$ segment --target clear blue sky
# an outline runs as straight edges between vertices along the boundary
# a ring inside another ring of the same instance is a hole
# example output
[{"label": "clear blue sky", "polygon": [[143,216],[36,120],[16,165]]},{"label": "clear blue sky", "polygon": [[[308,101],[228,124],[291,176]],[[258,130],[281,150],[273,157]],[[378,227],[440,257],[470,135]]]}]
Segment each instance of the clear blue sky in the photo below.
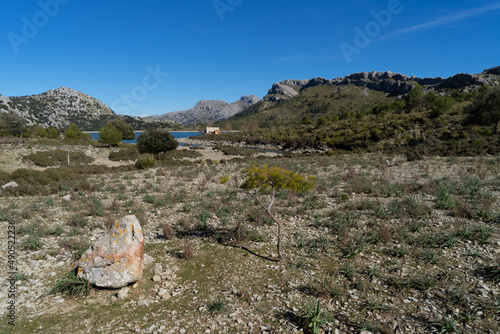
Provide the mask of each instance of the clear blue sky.
[{"label": "clear blue sky", "polygon": [[[8,96],[32,95],[63,86],[84,92],[129,115],[158,114],[191,108],[200,99],[218,99],[233,102],[243,95],[254,94],[262,98],[273,83],[288,79],[309,79],[318,76],[332,78],[363,71],[390,71],[419,76],[449,76],[460,72],[477,73],[500,64],[500,1],[426,0],[341,1],[323,0],[312,1],[284,0],[267,1],[259,0],[147,0],[143,1],[115,0],[23,0],[3,2],[0,24],[0,94]],[[148,73],[159,69],[160,73],[153,76]]]}]

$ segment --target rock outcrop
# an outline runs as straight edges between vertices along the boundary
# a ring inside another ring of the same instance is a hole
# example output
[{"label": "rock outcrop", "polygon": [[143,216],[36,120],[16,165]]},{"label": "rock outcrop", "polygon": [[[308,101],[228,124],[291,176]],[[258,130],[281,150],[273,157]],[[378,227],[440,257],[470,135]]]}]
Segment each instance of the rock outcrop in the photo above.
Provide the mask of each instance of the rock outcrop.
[{"label": "rock outcrop", "polygon": [[97,241],[83,254],[78,264],[78,277],[83,278],[93,285],[104,288],[122,288],[142,278],[143,266],[144,238],[141,225],[134,215],[124,217],[115,222],[108,234]]},{"label": "rock outcrop", "polygon": [[406,94],[414,88],[415,84],[419,84],[423,86],[425,90],[443,91],[449,89],[458,89],[464,91],[471,91],[479,87],[484,84],[493,85],[491,86],[500,84],[500,66],[483,71],[481,74],[458,74],[446,79],[441,77],[431,78],[420,78],[413,76],[411,77],[397,73],[389,72],[364,72],[356,73],[343,77],[333,79],[315,78],[308,80],[295,80],[293,79],[285,80],[279,83],[275,83],[264,98],[263,101],[279,102],[295,96],[303,90],[312,87],[325,85],[332,86],[339,86],[352,85],[360,87],[364,87],[378,91],[382,91],[391,96],[400,96]]},{"label": "rock outcrop", "polygon": [[18,187],[18,186],[17,182],[13,181],[10,182],[2,186],[1,189],[3,192],[6,189],[11,187],[14,188]]}]

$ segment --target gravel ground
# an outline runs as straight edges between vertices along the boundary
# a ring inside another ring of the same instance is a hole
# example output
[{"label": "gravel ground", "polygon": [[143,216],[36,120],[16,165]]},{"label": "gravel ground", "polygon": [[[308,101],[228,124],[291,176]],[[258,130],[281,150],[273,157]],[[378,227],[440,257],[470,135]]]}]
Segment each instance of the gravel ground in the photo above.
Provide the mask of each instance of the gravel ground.
[{"label": "gravel ground", "polygon": [[[320,333],[440,333],[458,331],[462,333],[500,333],[500,284],[488,274],[498,267],[500,256],[498,221],[468,215],[465,204],[476,203],[469,197],[471,187],[479,187],[476,197],[492,217],[499,212],[499,157],[463,158],[428,158],[422,161],[406,162],[403,158],[372,155],[298,157],[290,159],[270,155],[258,164],[275,164],[316,176],[317,188],[307,194],[279,193],[274,207],[277,217],[285,223],[285,261],[276,261],[276,228],[247,195],[229,196],[244,179],[242,170],[253,164],[253,160],[202,165],[166,167],[91,177],[95,191],[75,193],[65,190],[51,196],[0,197],[0,215],[1,263],[7,264],[8,219],[15,219],[17,228],[16,261],[20,279],[16,283],[16,331],[2,322],[1,333],[66,333],[70,327],[72,333],[305,333],[304,321],[318,300],[323,311]],[[39,298],[77,264],[75,255],[105,233],[110,222],[127,214],[135,214],[142,224],[146,240],[144,277],[127,290],[92,290],[89,296],[71,299],[59,294]],[[455,200],[463,202],[465,212],[438,207],[437,188],[456,183],[460,190],[449,190]],[[0,314],[5,320],[9,284],[7,270],[0,270]],[[4,147],[2,170],[13,170],[10,161],[27,152],[27,148]],[[207,147],[202,149],[203,158],[217,161],[231,158]],[[80,147],[104,165],[109,151]],[[28,249],[30,237],[38,235],[42,245],[39,249]],[[172,239],[166,239],[162,233],[165,223],[176,233]],[[61,198],[69,193],[73,198],[69,203]],[[14,167],[29,166],[18,162]],[[77,215],[86,223],[78,223]]]}]

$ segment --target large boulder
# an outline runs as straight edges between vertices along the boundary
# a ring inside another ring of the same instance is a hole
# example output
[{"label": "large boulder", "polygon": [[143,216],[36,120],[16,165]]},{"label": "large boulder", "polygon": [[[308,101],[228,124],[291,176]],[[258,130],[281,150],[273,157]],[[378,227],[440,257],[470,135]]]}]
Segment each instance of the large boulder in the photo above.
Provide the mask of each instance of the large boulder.
[{"label": "large boulder", "polygon": [[13,187],[13,188],[18,187],[18,184],[14,181],[12,181],[6,184],[1,187],[2,191],[6,189],[6,188]]},{"label": "large boulder", "polygon": [[107,235],[98,240],[84,253],[79,261],[78,277],[85,279],[90,283],[96,286],[106,288],[121,288],[137,281],[142,278],[143,269],[144,239],[141,225],[135,216],[131,215],[117,220]]}]

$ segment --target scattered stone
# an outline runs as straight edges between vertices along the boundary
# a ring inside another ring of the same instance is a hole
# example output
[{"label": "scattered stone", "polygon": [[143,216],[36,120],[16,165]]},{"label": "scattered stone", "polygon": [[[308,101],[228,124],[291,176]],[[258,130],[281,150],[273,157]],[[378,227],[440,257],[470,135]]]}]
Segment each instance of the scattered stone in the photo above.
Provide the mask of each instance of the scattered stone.
[{"label": "scattered stone", "polygon": [[162,279],[161,278],[159,275],[154,275],[153,277],[153,281],[156,282],[161,282]]},{"label": "scattered stone", "polygon": [[72,199],[71,195],[67,195],[63,197],[62,200],[68,202],[70,202]]},{"label": "scattered stone", "polygon": [[162,271],[162,267],[161,264],[157,264],[159,263],[155,264],[154,270],[154,274],[159,276],[160,275]]},{"label": "scattered stone", "polygon": [[129,290],[129,288],[127,287],[122,288],[118,293],[117,296],[119,299],[123,299],[127,297]]},{"label": "scattered stone", "polygon": [[121,288],[137,281],[142,278],[143,266],[143,261],[144,239],[141,225],[135,216],[131,215],[116,221],[107,235],[98,240],[84,253],[79,261],[78,277],[82,278],[99,287],[108,288]]},{"label": "scattered stone", "polygon": [[149,256],[151,255],[145,254],[144,255],[144,261],[143,259],[144,265],[148,265],[153,263],[154,261],[153,257]]},{"label": "scattered stone", "polygon": [[151,302],[149,301],[151,300],[145,299],[143,300],[139,300],[137,303],[138,306],[149,306]]}]

